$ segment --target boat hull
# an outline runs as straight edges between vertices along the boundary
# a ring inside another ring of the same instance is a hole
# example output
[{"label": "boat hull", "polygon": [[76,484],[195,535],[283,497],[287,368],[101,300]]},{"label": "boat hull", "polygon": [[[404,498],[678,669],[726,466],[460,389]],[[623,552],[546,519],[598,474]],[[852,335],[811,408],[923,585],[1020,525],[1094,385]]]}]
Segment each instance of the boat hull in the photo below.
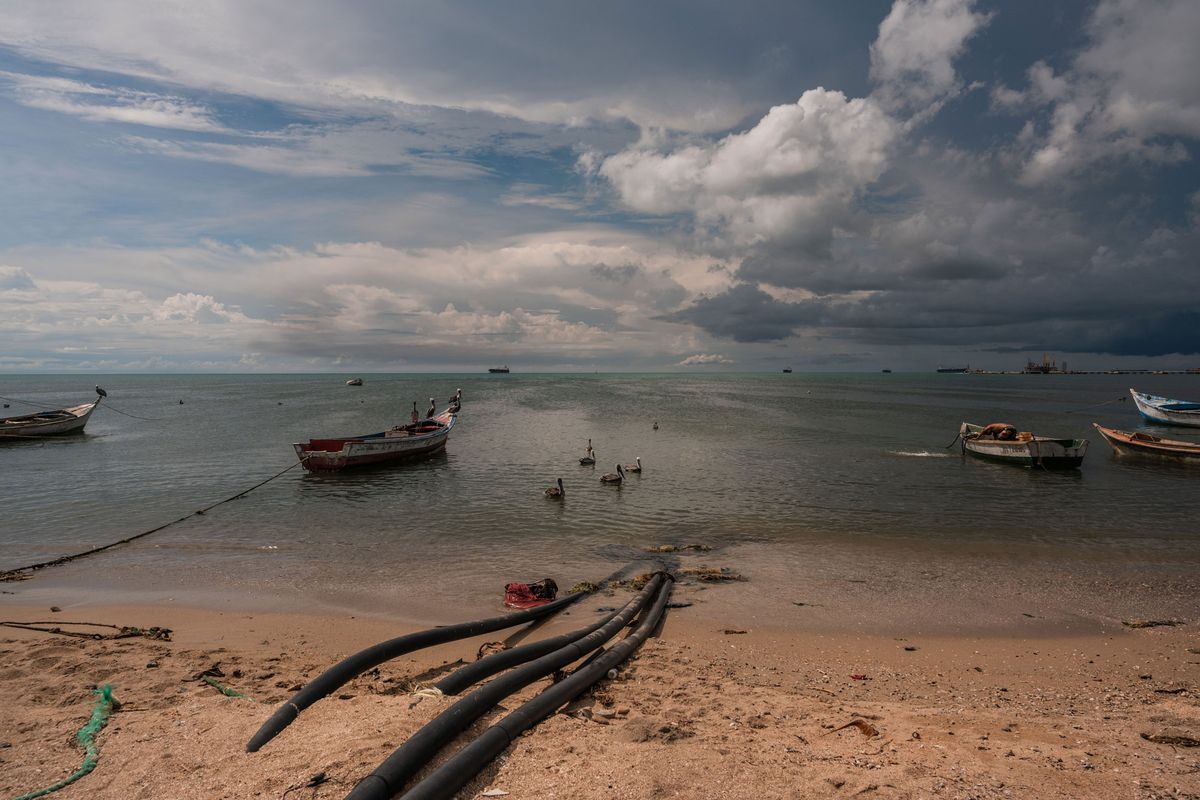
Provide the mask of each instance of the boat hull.
[{"label": "boat hull", "polygon": [[39,437],[61,435],[81,432],[100,400],[94,402],[58,410],[23,416],[0,419],[0,437],[9,438]]},{"label": "boat hull", "polygon": [[1200,443],[1165,439],[1138,432],[1131,432],[1106,428],[1094,423],[1094,427],[1110,445],[1118,455],[1168,459],[1200,465]]},{"label": "boat hull", "polygon": [[981,428],[964,422],[960,430],[960,439],[963,452],[979,459],[1029,468],[1037,467],[1052,470],[1078,469],[1082,464],[1088,445],[1088,439],[1055,439],[1035,436],[1027,440],[997,440],[968,438],[969,434]]},{"label": "boat hull", "polygon": [[1139,411],[1144,418],[1159,424],[1192,427],[1200,427],[1200,403],[1191,403],[1139,392],[1131,388],[1130,393]]},{"label": "boat hull", "polygon": [[316,472],[327,472],[362,467],[379,466],[428,456],[444,448],[457,419],[455,414],[446,412],[434,418],[442,426],[432,431],[414,434],[403,428],[362,436],[313,439],[306,443],[297,443],[292,446],[305,469]]}]

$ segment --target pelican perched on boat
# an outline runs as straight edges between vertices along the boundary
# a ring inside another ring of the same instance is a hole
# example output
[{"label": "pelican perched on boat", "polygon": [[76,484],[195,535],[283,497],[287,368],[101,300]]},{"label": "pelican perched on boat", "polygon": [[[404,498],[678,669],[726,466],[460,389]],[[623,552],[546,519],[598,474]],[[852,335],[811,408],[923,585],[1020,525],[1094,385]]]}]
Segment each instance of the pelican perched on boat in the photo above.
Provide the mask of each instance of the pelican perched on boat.
[{"label": "pelican perched on boat", "polygon": [[591,439],[589,439],[586,454],[585,456],[579,459],[580,465],[593,465],[596,463],[594,451],[592,445]]},{"label": "pelican perched on boat", "polygon": [[430,397],[429,400],[430,406],[425,418],[433,418],[436,413],[436,404],[434,398]]},{"label": "pelican perched on boat", "polygon": [[600,481],[604,483],[621,484],[624,479],[624,472],[623,467],[619,464],[616,465],[617,473],[607,473],[601,476]]},{"label": "pelican perched on boat", "polygon": [[562,478],[557,478],[557,486],[547,488],[543,491],[546,497],[554,499],[560,499],[564,497],[565,493]]},{"label": "pelican perched on boat", "polygon": [[642,467],[639,456],[635,458],[636,464],[628,464],[624,465],[624,471],[630,473],[642,473]]}]

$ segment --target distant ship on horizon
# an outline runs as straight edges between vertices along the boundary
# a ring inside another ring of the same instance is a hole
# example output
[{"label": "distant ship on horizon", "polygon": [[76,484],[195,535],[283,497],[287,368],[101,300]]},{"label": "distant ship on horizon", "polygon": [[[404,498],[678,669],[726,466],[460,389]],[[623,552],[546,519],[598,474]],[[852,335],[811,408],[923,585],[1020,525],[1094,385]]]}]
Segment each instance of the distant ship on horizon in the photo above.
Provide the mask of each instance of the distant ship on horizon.
[{"label": "distant ship on horizon", "polygon": [[969,365],[962,367],[938,367],[936,371],[938,373],[965,373],[969,372]]},{"label": "distant ship on horizon", "polygon": [[489,368],[489,373],[500,374],[506,374],[510,372],[510,368],[506,365],[498,368]]}]

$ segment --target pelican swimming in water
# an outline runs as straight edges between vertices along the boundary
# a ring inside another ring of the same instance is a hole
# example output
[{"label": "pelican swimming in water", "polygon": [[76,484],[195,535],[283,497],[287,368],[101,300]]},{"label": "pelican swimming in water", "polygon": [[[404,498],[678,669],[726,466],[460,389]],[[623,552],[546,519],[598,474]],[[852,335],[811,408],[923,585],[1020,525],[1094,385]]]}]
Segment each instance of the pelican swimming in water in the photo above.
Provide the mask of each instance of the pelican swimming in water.
[{"label": "pelican swimming in water", "polygon": [[619,484],[623,482],[624,478],[624,471],[621,465],[616,465],[617,473],[607,473],[601,476],[600,481],[604,483]]},{"label": "pelican swimming in water", "polygon": [[562,499],[565,495],[562,478],[557,478],[557,486],[547,488],[543,491],[546,497],[556,499]]},{"label": "pelican swimming in water", "polygon": [[659,429],[659,425],[657,421],[656,420],[653,424],[652,428],[653,430],[657,430]]},{"label": "pelican swimming in water", "polygon": [[628,464],[624,466],[624,471],[631,473],[642,473],[642,466],[640,461],[640,457],[635,458],[636,464]]},{"label": "pelican swimming in water", "polygon": [[589,439],[586,455],[578,460],[581,465],[592,465],[596,464],[594,451],[592,445],[591,439]]}]

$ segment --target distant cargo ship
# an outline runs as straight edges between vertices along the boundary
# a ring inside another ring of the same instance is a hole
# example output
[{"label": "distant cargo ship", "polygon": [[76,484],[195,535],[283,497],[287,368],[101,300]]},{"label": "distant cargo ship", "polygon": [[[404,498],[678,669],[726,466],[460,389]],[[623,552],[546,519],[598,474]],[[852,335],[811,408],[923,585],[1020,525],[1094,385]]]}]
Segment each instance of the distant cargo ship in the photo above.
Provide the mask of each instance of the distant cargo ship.
[{"label": "distant cargo ship", "polygon": [[938,367],[936,371],[938,373],[965,373],[969,372],[969,365],[964,367]]},{"label": "distant cargo ship", "polygon": [[790,368],[783,368],[782,372],[785,373],[789,374],[793,372],[794,371]]},{"label": "distant cargo ship", "polygon": [[500,374],[506,374],[510,372],[510,368],[506,365],[499,368],[489,368],[489,373]]}]

